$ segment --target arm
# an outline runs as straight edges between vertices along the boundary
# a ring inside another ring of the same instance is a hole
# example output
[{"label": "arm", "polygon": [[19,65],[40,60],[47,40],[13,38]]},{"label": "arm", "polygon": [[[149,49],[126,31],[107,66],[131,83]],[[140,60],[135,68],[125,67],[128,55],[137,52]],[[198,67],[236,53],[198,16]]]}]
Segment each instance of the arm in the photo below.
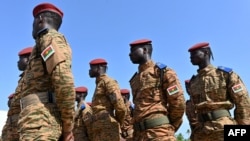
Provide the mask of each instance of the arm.
[{"label": "arm", "polygon": [[115,109],[116,120],[122,125],[124,121],[126,113],[126,107],[124,103],[123,99],[121,95],[120,90],[118,83],[114,80],[112,81],[108,81],[110,82],[106,83],[107,93],[110,100]]},{"label": "arm", "polygon": [[241,125],[249,125],[250,123],[250,100],[248,92],[244,84],[240,78],[236,73],[233,72],[229,74],[229,78],[228,91],[232,100],[236,107],[235,108],[234,113],[234,117],[238,124]]},{"label": "arm", "polygon": [[163,88],[165,95],[166,93],[167,100],[168,106],[167,104],[167,109],[169,113],[169,118],[171,123],[175,128],[176,132],[177,131],[182,123],[185,107],[185,101],[182,87],[181,86],[178,78],[175,72],[172,70],[168,68],[165,73],[164,75]]}]

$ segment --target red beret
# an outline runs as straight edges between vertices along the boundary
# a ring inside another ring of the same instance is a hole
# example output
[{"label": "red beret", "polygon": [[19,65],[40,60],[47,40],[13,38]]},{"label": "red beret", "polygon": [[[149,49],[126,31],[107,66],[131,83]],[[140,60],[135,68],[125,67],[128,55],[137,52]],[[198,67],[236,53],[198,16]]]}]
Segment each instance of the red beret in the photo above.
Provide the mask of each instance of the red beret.
[{"label": "red beret", "polygon": [[127,89],[121,89],[120,91],[122,95],[129,94],[131,92]]},{"label": "red beret", "polygon": [[46,11],[50,11],[56,13],[62,18],[63,16],[63,12],[58,8],[54,5],[50,3],[42,3],[38,5],[33,9],[33,16],[35,17],[39,14]]},{"label": "red beret", "polygon": [[20,56],[24,55],[31,54],[33,47],[28,47],[23,49],[17,54]]},{"label": "red beret", "polygon": [[96,58],[98,59],[95,59],[89,62],[91,63],[88,64],[92,65],[96,65],[100,64],[107,65],[107,61],[106,60],[101,58]]},{"label": "red beret", "polygon": [[137,40],[130,43],[130,46],[133,47],[139,45],[150,44],[152,41],[148,39],[139,39],[141,40]]},{"label": "red beret", "polygon": [[86,87],[82,86],[78,87],[76,87],[75,90],[77,92],[84,93],[88,91],[88,89]]},{"label": "red beret", "polygon": [[185,84],[188,84],[190,81],[191,80],[185,80]]},{"label": "red beret", "polygon": [[202,43],[198,43],[194,45],[190,48],[188,50],[189,52],[193,51],[197,49],[204,48],[209,48],[209,43],[207,42],[200,42]]},{"label": "red beret", "polygon": [[11,99],[14,97],[15,93],[13,93],[9,95],[8,98]]}]

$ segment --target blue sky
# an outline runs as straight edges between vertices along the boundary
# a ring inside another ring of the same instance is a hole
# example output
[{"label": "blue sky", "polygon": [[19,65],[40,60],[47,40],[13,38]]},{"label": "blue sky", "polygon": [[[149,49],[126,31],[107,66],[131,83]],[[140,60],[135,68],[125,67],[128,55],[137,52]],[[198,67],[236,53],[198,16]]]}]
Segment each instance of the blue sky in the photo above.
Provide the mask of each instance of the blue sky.
[{"label": "blue sky", "polygon": [[[34,41],[31,35],[33,18],[32,13],[33,7],[42,2],[50,2],[56,5],[64,11],[63,23],[60,30],[66,37],[71,46],[73,53],[73,61],[72,68],[76,87],[82,85],[88,87],[89,93],[87,97],[87,101],[91,101],[95,85],[95,80],[88,77],[89,61],[95,58],[105,58],[108,62],[108,74],[119,82],[121,88],[126,88],[130,89],[129,80],[137,69],[138,66],[131,63],[128,56],[130,48],[129,43],[135,40],[143,38],[151,39],[154,48],[152,59],[156,62],[161,62],[165,64],[176,71],[184,89],[184,80],[188,79],[194,74],[196,74],[197,66],[193,66],[190,62],[188,50],[193,44],[204,41],[210,42],[215,60],[211,62],[216,66],[224,66],[232,68],[235,72],[239,74],[249,90],[250,84],[248,67],[246,65],[249,56],[250,12],[250,0],[244,0],[239,1],[233,0],[211,0],[207,1],[193,0],[176,0],[172,1],[168,0],[94,0],[52,0],[48,1],[36,0],[6,0],[1,2],[0,8],[1,26],[1,60],[0,86],[1,90],[0,101],[0,110],[7,111],[7,98],[9,94],[13,93],[16,87],[20,72],[17,68],[18,53],[21,49],[34,45]],[[184,122],[179,131],[185,134],[189,126],[185,116]],[[186,92],[185,94],[186,99],[188,99]]]}]

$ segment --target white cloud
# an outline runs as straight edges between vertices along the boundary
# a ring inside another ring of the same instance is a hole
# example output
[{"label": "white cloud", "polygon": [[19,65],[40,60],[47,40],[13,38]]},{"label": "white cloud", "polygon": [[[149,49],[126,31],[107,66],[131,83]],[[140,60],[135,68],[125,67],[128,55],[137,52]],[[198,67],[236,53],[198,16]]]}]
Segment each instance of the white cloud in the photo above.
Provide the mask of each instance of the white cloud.
[{"label": "white cloud", "polygon": [[2,129],[5,124],[7,117],[7,111],[0,110],[0,132],[1,130],[0,135],[2,134]]}]

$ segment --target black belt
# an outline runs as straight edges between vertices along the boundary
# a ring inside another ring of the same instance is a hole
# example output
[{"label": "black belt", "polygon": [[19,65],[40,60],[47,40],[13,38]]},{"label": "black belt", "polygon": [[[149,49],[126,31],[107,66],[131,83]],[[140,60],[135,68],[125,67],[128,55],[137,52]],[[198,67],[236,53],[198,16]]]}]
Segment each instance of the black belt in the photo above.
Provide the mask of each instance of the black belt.
[{"label": "black belt", "polygon": [[134,125],[134,129],[138,131],[143,131],[147,129],[153,128],[161,125],[170,123],[168,118],[167,116],[163,116],[161,117],[152,119],[148,119],[144,121],[135,123]]},{"label": "black belt", "polygon": [[220,110],[215,110],[207,113],[199,114],[199,121],[204,122],[208,121],[212,121],[222,117],[230,117],[231,115],[229,111],[224,109],[218,109]]}]

